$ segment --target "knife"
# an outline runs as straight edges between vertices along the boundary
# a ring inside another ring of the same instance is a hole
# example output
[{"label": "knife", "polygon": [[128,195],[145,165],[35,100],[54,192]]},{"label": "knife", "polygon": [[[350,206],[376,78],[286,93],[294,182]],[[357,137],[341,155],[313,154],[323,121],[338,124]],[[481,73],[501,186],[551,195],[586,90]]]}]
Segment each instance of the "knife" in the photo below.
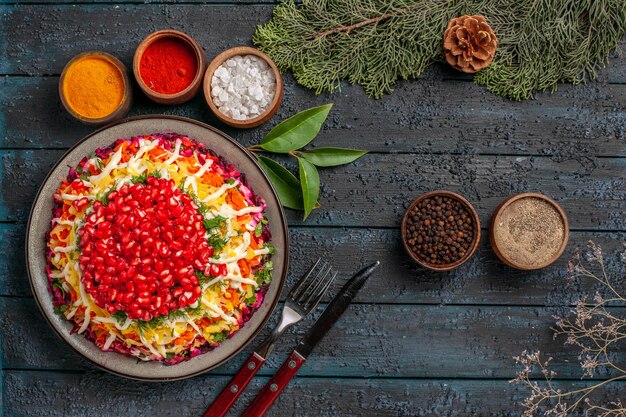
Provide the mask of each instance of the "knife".
[{"label": "knife", "polygon": [[242,415],[242,417],[260,417],[266,413],[308,357],[314,348],[345,311],[356,294],[361,288],[372,273],[381,262],[377,261],[358,272],[344,285],[340,291],[331,301],[324,311],[290,355],[277,372],[263,388],[259,394]]}]

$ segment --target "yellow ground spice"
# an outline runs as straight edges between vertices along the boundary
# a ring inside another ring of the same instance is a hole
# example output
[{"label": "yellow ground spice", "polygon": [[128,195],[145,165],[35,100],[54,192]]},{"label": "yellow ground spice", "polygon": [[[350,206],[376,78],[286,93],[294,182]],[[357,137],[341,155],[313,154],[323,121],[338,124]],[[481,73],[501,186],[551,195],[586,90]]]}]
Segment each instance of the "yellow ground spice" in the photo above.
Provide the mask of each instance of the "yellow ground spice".
[{"label": "yellow ground spice", "polygon": [[83,117],[96,119],[111,115],[120,105],[124,98],[126,88],[123,76],[119,69],[103,56],[87,56],[73,63],[66,72],[63,84],[63,93],[71,109]]}]

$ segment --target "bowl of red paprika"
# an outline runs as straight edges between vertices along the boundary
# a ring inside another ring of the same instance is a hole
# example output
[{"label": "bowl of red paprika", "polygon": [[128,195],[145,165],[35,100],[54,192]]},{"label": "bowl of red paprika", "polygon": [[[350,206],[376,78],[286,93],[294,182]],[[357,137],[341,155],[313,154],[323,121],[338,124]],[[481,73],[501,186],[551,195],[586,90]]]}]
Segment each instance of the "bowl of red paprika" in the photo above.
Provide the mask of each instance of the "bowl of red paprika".
[{"label": "bowl of red paprika", "polygon": [[182,32],[168,29],[155,32],[147,36],[139,45],[135,53],[133,61],[133,72],[136,80],[143,92],[153,101],[163,104],[181,104],[193,98],[198,92],[202,84],[203,75],[206,69],[206,57],[203,49],[193,38]]}]

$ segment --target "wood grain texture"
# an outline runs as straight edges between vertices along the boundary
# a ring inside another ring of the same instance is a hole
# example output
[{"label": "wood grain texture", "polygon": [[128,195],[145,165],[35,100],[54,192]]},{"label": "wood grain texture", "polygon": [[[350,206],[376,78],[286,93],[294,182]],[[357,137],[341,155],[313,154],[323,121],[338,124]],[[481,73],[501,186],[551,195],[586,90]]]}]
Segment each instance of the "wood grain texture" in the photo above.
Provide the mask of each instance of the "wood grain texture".
[{"label": "wood grain texture", "polygon": [[[334,287],[338,288],[358,266],[380,258],[384,262],[343,317],[314,352],[268,415],[279,416],[521,416],[520,402],[529,392],[507,382],[515,373],[512,357],[525,349],[539,349],[554,358],[560,386],[580,385],[576,351],[551,338],[552,314],[566,312],[571,303],[596,289],[587,283],[564,286],[566,261],[573,249],[591,239],[600,243],[608,257],[608,268],[623,277],[626,267],[618,258],[626,235],[626,57],[614,55],[595,81],[583,86],[560,85],[556,94],[539,93],[536,100],[514,102],[503,99],[470,82],[472,78],[440,65],[431,66],[419,80],[400,81],[394,93],[379,100],[368,100],[361,87],[342,84],[342,91],[316,96],[296,84],[290,74],[285,75],[285,99],[277,115],[266,126],[243,132],[223,125],[211,113],[200,94],[185,106],[160,106],[148,101],[137,89],[131,115],[162,113],[191,117],[220,128],[245,145],[255,144],[277,122],[303,109],[330,102],[336,103],[315,145],[367,148],[373,152],[350,166],[322,170],[322,207],[304,224],[299,213],[289,211],[291,246],[289,288],[317,256],[328,256],[341,273]],[[260,338],[234,359],[209,374],[181,382],[157,384],[123,380],[96,369],[65,346],[43,320],[31,296],[24,267],[24,226],[35,193],[51,166],[91,128],[73,121],[62,109],[57,94],[58,75],[67,61],[78,52],[94,49],[110,52],[130,66],[135,47],[150,32],[168,27],[189,33],[204,46],[209,59],[228,47],[249,44],[256,25],[269,21],[273,0],[209,0],[202,4],[139,4],[139,0],[115,0],[116,4],[77,4],[7,4],[0,6],[0,71],[0,191],[0,349],[0,414],[10,416],[110,416],[201,415],[244,361]],[[573,230],[568,251],[554,266],[535,272],[514,271],[500,263],[490,249],[485,231],[477,255],[459,270],[444,274],[425,271],[410,263],[401,246],[398,225],[405,208],[418,194],[440,187],[460,192],[476,206],[484,226],[498,203],[510,194],[526,191],[542,192],[556,199],[568,214]],[[311,317],[285,337],[230,416],[239,414],[274,372],[309,325]],[[599,393],[601,404],[617,398],[626,399],[626,383],[618,383]],[[617,351],[618,360],[626,362],[626,345]]]},{"label": "wood grain texture", "polygon": [[[418,380],[297,378],[289,386],[267,417],[334,417],[338,416],[357,417],[368,415],[381,417],[418,416],[475,417],[521,417],[520,402],[528,391],[505,380],[474,381],[437,379],[433,380]],[[7,371],[6,376],[6,391],[12,393],[5,403],[7,414],[28,417],[63,417],[93,415],[108,417],[198,416],[228,381],[228,377],[202,376],[185,381],[163,384],[151,384],[132,381],[121,382],[114,376],[95,373],[52,373]],[[229,416],[238,416],[266,381],[266,377],[255,379]],[[623,395],[626,389],[626,382],[614,384],[594,399],[604,403]],[[581,387],[584,382],[556,382],[559,387]]]},{"label": "wood grain texture", "polygon": [[[447,189],[457,192],[467,198],[477,210],[482,224],[487,225],[492,212],[503,199],[512,194],[531,191],[543,193],[555,199],[567,213],[572,229],[626,230],[626,219],[623,215],[626,209],[626,158],[594,158],[584,154],[576,154],[566,158],[465,155],[369,154],[349,165],[322,170],[320,175],[322,184],[320,196],[321,209],[314,211],[306,223],[310,225],[385,227],[398,227],[402,216],[412,200],[424,192],[439,189]],[[2,162],[0,169],[0,221],[25,221],[37,189],[52,166],[65,151],[29,150],[0,151]],[[288,209],[289,225],[302,224],[301,214]]]},{"label": "wood grain texture", "polygon": [[[513,378],[515,369],[512,357],[527,349],[536,349],[553,358],[552,366],[559,374],[559,378],[578,378],[581,374],[575,349],[563,345],[563,338],[553,342],[551,327],[554,323],[553,314],[566,313],[567,309],[535,307],[388,305],[352,304],[316,348],[298,374],[308,376],[441,378],[452,376],[460,378]],[[80,370],[96,369],[77,355],[50,330],[31,299],[0,298],[1,327],[5,337],[2,342],[3,360],[4,366],[11,369],[47,370]],[[272,375],[295,346],[312,322],[311,317],[284,336],[258,375]],[[255,347],[254,343],[241,354],[212,373],[234,375]],[[616,347],[616,364],[626,360],[626,344]],[[272,326],[266,326],[259,341],[268,334]],[[626,313],[626,308],[614,309],[617,314]],[[273,325],[278,318],[275,314],[272,319]],[[320,316],[318,310],[313,316]]]},{"label": "wood grain texture", "polygon": [[[592,294],[596,289],[589,280],[570,288],[564,286],[567,262],[575,247],[584,247],[590,239],[602,245],[607,257],[607,267],[615,273],[616,285],[626,287],[626,282],[620,282],[617,278],[619,271],[626,272],[626,265],[620,261],[620,251],[626,238],[626,233],[573,232],[568,249],[558,262],[542,271],[532,273],[514,270],[507,267],[495,257],[489,246],[486,232],[482,237],[482,242],[475,257],[460,268],[449,273],[438,273],[427,271],[413,264],[405,254],[400,239],[399,232],[393,229],[359,229],[291,227],[290,233],[291,246],[290,250],[291,266],[286,285],[289,289],[310,265],[313,259],[338,253],[342,256],[332,256],[333,265],[340,273],[335,284],[337,288],[347,281],[356,264],[364,265],[377,259],[382,260],[382,264],[372,280],[358,294],[355,301],[360,303],[447,304],[459,304],[561,306],[571,304],[584,293]],[[0,295],[30,297],[31,293],[24,265],[24,224],[0,224],[0,252],[13,261],[0,263]],[[333,291],[323,299],[329,301]]]},{"label": "wood grain texture", "polygon": [[[334,106],[324,129],[314,142],[316,146],[354,147],[379,152],[482,154],[549,155],[556,159],[598,156],[626,156],[626,85],[591,83],[586,86],[563,85],[555,94],[541,94],[536,101],[515,102],[494,95],[471,82],[430,79],[401,82],[394,93],[379,100],[368,99],[359,86],[343,86],[341,92],[316,96],[296,84],[291,75],[285,77],[285,97],[277,115],[267,124],[248,131],[238,130],[224,124],[213,115],[200,93],[187,106],[161,106],[151,102],[136,87],[130,115],[164,113],[190,117],[218,127],[245,145],[257,144],[271,126],[305,108],[332,102]],[[61,106],[58,95],[58,77],[0,77],[0,101],[4,110],[4,117],[0,119],[0,148],[67,148],[92,130],[73,119]]]},{"label": "wood grain texture", "polygon": [[[43,8],[39,5],[25,5],[5,6],[0,9],[2,25],[12,39],[0,53],[8,58],[0,63],[0,73],[38,75],[59,74],[64,64],[75,54],[75,50],[105,49],[127,62],[132,54],[132,49],[149,33],[165,27],[184,31],[198,40],[207,49],[207,57],[213,56],[230,46],[249,44],[257,25],[268,22],[274,6],[270,4],[236,5],[230,4],[206,5],[184,4],[178,5],[156,4],[131,4],[115,5],[100,4],[75,7],[68,5],[53,5]],[[601,72],[601,80],[614,83],[626,83],[626,71],[623,64],[626,58],[614,52],[610,66]],[[447,78],[468,79],[455,71],[448,70],[444,73]]]}]

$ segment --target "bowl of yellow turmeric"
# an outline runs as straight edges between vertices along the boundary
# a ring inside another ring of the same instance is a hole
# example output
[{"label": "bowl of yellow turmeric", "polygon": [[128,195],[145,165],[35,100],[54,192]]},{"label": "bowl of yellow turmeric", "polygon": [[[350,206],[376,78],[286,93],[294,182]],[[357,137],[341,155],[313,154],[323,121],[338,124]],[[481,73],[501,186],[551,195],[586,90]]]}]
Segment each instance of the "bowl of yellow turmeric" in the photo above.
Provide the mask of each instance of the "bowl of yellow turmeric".
[{"label": "bowl of yellow turmeric", "polygon": [[73,117],[86,124],[95,125],[103,125],[120,119],[126,116],[130,108],[132,92],[127,70],[123,63],[113,56],[107,53],[98,51],[88,51],[80,54],[71,59],[66,65],[61,75],[59,83],[59,92],[62,104]]}]

